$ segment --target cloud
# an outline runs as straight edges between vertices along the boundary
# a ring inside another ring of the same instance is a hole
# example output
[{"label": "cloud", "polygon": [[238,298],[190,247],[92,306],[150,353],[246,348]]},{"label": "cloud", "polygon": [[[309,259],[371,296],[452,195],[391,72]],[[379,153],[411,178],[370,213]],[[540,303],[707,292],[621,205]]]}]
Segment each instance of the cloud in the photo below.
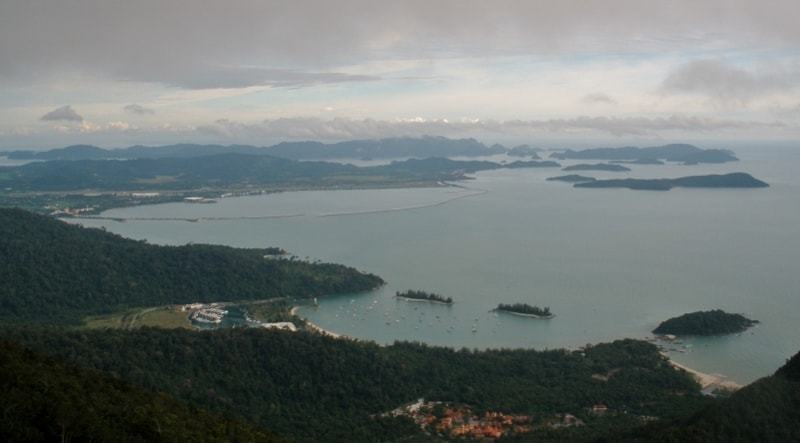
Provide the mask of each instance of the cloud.
[{"label": "cloud", "polygon": [[153,81],[188,89],[205,89],[244,88],[254,86],[267,86],[283,88],[297,88],[328,84],[356,82],[367,82],[380,80],[379,76],[349,74],[338,72],[306,72],[295,70],[254,68],[250,67],[207,67],[198,71],[192,72],[182,72],[178,75],[168,77],[152,78]]},{"label": "cloud", "polygon": [[56,109],[47,113],[40,118],[40,120],[45,121],[59,121],[82,122],[84,118],[76,112],[71,106],[67,105]]},{"label": "cloud", "polygon": [[580,101],[585,104],[603,104],[610,105],[617,104],[616,100],[615,100],[606,94],[602,93],[594,93],[584,96]]},{"label": "cloud", "polygon": [[439,135],[448,136],[474,136],[491,134],[508,136],[605,134],[619,137],[626,136],[651,136],[666,133],[700,133],[727,130],[750,130],[758,128],[781,127],[782,123],[717,119],[704,117],[674,115],[661,118],[631,117],[579,117],[564,119],[530,120],[508,120],[504,121],[471,119],[456,120],[415,118],[390,120],[336,118],[329,120],[305,117],[272,119],[254,123],[244,123],[222,119],[211,124],[197,127],[197,131],[203,135],[236,140],[287,139],[339,140],[404,136]]},{"label": "cloud", "polygon": [[794,77],[780,72],[760,73],[752,72],[729,64],[720,60],[695,60],[684,64],[668,75],[661,85],[661,91],[665,93],[702,95],[721,102],[729,102],[733,101],[745,103],[757,97],[776,92],[785,92],[794,88],[798,82]]},{"label": "cloud", "polygon": [[[32,72],[58,77],[66,72],[88,73],[117,80],[154,82],[183,87],[236,87],[259,84],[308,85],[365,79],[341,68],[381,60],[401,60],[458,57],[548,54],[584,54],[594,52],[659,53],[675,49],[794,48],[800,39],[796,18],[800,13],[800,2],[789,0],[762,2],[731,0],[644,2],[637,0],[610,0],[598,3],[578,0],[499,0],[491,2],[476,0],[411,0],[390,3],[365,0],[309,0],[281,1],[231,0],[224,2],[202,2],[202,6],[186,0],[149,0],[110,3],[106,0],[30,0],[0,2],[0,78],[29,78]],[[225,75],[215,80],[214,73]]]},{"label": "cloud", "polygon": [[123,110],[126,112],[138,115],[151,115],[156,113],[153,109],[147,108],[137,104],[130,104],[123,107]]}]

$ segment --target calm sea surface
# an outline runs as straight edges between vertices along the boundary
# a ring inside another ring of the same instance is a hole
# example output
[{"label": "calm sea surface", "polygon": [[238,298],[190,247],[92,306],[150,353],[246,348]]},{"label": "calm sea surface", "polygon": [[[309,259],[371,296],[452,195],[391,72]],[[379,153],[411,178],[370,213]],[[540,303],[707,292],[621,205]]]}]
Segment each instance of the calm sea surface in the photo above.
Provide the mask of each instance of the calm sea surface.
[{"label": "calm sea surface", "polygon": [[[169,204],[110,210],[105,215],[116,217],[232,218],[213,221],[82,221],[86,226],[102,226],[121,235],[163,244],[214,243],[245,247],[279,246],[299,256],[347,264],[383,276],[388,286],[372,293],[330,297],[320,300],[320,308],[301,307],[300,314],[330,331],[384,343],[400,340],[417,340],[437,345],[476,348],[498,347],[569,348],[627,337],[645,338],[660,321],[690,311],[716,308],[742,313],[763,323],[741,335],[685,340],[686,353],[673,352],[673,359],[705,372],[722,373],[741,383],[770,374],[800,347],[800,149],[738,149],[741,162],[718,165],[678,166],[633,166],[630,173],[582,173],[598,177],[664,177],[744,171],[770,183],[771,188],[746,190],[675,189],[666,193],[617,189],[576,189],[567,184],[544,181],[547,177],[565,174],[557,169],[500,170],[480,173],[460,188],[302,192],[224,199],[213,205]],[[488,312],[500,302],[523,302],[549,307],[558,316],[551,320],[538,320]],[[424,289],[455,298],[454,306],[407,302],[393,298],[395,290]],[[238,216],[288,216],[274,219],[233,219]]]}]

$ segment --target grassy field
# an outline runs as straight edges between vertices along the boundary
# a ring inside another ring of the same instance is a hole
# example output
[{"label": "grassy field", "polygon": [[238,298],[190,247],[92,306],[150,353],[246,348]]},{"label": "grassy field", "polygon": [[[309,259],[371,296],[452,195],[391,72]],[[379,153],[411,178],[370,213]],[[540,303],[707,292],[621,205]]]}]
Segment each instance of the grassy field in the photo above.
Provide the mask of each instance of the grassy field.
[{"label": "grassy field", "polygon": [[131,329],[137,327],[145,326],[158,327],[167,329],[180,328],[192,328],[191,322],[188,318],[187,312],[180,311],[171,307],[159,307],[157,308],[136,309],[100,316],[89,317],[84,320],[84,326],[87,328],[108,328]]},{"label": "grassy field", "polygon": [[192,324],[188,317],[188,312],[184,312],[170,308],[162,308],[147,313],[138,319],[135,326],[148,326],[166,328],[185,328],[190,329],[192,328]]},{"label": "grassy field", "polygon": [[290,321],[292,320],[292,316],[289,311],[291,306],[286,300],[277,300],[275,301],[264,301],[245,304],[248,313],[252,319],[267,322],[277,322]]}]

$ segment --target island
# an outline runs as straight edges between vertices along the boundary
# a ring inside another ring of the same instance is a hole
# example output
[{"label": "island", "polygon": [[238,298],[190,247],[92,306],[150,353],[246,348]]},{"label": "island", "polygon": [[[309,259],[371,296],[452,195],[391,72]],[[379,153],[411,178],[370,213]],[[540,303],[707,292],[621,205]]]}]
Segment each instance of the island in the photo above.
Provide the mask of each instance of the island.
[{"label": "island", "polygon": [[642,158],[634,160],[613,160],[608,163],[615,164],[626,164],[647,165],[664,165],[665,163],[661,160],[653,158]]},{"label": "island", "polygon": [[576,183],[592,181],[596,180],[595,178],[591,177],[574,174],[552,177],[545,179],[548,181],[561,181],[565,182]]},{"label": "island", "polygon": [[631,169],[621,165],[617,164],[597,163],[599,164],[580,164],[568,166],[562,169],[564,171],[596,171],[619,172],[624,172],[631,171]]},{"label": "island", "polygon": [[653,334],[664,335],[716,335],[736,333],[741,332],[758,323],[758,321],[749,319],[743,315],[739,314],[732,314],[716,309],[717,310],[701,311],[689,313],[666,320],[653,330]]},{"label": "island", "polygon": [[576,183],[574,187],[589,188],[626,188],[634,190],[648,190],[667,191],[675,187],[696,188],[762,188],[770,186],[765,182],[757,179],[746,173],[738,173],[712,175],[692,176],[670,179],[610,179]]},{"label": "island", "polygon": [[534,148],[527,145],[520,145],[514,147],[509,150],[506,154],[510,156],[525,157],[529,156],[536,159],[540,158],[538,152],[542,150],[539,148]]},{"label": "island", "polygon": [[739,160],[731,151],[723,149],[702,149],[696,146],[688,144],[669,144],[667,145],[643,148],[635,147],[603,148],[596,148],[577,151],[573,150],[568,150],[561,152],[553,153],[550,157],[563,160],[572,159],[626,160],[637,161],[663,160],[687,164],[710,163],[725,163]]},{"label": "island", "polygon": [[550,308],[546,307],[542,308],[523,303],[507,304],[500,303],[493,311],[501,311],[523,316],[536,318],[547,319],[553,318],[555,315],[551,313]]},{"label": "island", "polygon": [[430,293],[423,291],[408,290],[404,292],[396,292],[395,297],[412,301],[426,301],[435,303],[448,304],[448,305],[453,303],[453,299],[450,297],[445,297],[441,295],[434,293]]}]

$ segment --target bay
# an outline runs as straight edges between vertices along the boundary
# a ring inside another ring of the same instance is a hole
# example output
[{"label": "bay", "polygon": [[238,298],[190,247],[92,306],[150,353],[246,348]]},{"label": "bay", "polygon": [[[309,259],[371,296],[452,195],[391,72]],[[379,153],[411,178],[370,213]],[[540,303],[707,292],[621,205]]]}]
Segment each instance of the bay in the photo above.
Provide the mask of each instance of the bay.
[{"label": "bay", "polygon": [[[299,314],[332,332],[383,343],[406,339],[453,347],[484,348],[570,348],[628,337],[645,339],[660,321],[690,311],[719,308],[762,321],[760,325],[739,335],[685,339],[686,353],[672,352],[674,360],[705,372],[724,374],[742,384],[771,373],[800,348],[800,265],[800,151],[789,148],[752,148],[736,150],[741,162],[712,165],[633,165],[630,173],[585,173],[597,177],[668,177],[744,171],[770,183],[770,189],[675,189],[665,192],[573,188],[569,184],[545,181],[547,177],[565,174],[557,169],[496,170],[477,174],[474,180],[458,183],[469,189],[450,187],[380,190],[306,191],[223,199],[211,206],[180,203],[113,209],[103,215],[121,218],[190,218],[201,222],[80,220],[86,226],[100,226],[124,236],[162,244],[213,243],[244,247],[279,246],[299,256],[347,264],[382,276],[388,284],[375,292],[322,298],[319,307],[301,306]],[[489,312],[500,303],[523,302],[551,308],[557,318],[540,320]],[[418,288],[454,298],[453,306],[395,300],[394,292]]]}]

